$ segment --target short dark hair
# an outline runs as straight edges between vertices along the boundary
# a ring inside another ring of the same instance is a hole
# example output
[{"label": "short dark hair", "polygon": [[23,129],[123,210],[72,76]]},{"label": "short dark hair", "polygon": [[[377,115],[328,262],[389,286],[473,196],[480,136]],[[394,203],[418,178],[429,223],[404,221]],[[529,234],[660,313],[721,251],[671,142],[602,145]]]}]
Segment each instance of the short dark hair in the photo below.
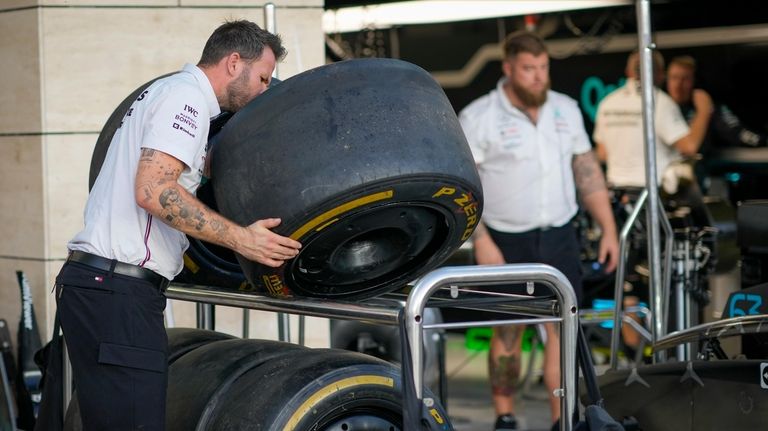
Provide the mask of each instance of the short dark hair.
[{"label": "short dark hair", "polygon": [[211,66],[216,64],[223,58],[234,52],[238,53],[245,61],[252,61],[260,58],[266,45],[274,54],[277,61],[283,60],[287,52],[283,46],[280,36],[266,31],[253,22],[245,20],[227,21],[217,28],[208,39],[203,50],[198,66]]},{"label": "short dark hair", "polygon": [[532,32],[524,30],[521,30],[510,34],[506,37],[503,46],[503,59],[510,59],[516,57],[519,53],[526,52],[538,56],[543,53],[548,54],[547,48],[543,40],[536,34]]}]

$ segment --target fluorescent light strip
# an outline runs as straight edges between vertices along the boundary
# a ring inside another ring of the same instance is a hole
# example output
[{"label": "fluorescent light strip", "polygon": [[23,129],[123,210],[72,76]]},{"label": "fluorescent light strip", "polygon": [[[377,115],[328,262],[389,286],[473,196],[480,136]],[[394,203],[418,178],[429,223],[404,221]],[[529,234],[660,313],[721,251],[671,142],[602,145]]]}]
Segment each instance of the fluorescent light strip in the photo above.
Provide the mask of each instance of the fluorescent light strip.
[{"label": "fluorescent light strip", "polygon": [[458,0],[419,0],[341,8],[324,12],[323,21],[323,28],[326,33],[352,32],[370,28],[381,29],[399,25],[435,23],[472,20],[543,13],[568,10],[574,10],[624,5],[630,4],[632,0],[478,0],[474,1]]}]

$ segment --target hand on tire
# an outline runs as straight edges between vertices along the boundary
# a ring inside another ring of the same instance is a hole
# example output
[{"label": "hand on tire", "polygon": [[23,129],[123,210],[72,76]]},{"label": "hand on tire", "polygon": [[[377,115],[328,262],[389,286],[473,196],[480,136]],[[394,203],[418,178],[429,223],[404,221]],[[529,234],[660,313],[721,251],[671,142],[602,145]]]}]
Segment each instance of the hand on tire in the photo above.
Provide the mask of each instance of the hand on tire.
[{"label": "hand on tire", "polygon": [[237,252],[249,260],[271,267],[280,267],[285,261],[294,257],[298,254],[301,244],[294,240],[274,233],[270,229],[277,227],[282,221],[278,218],[271,218],[269,219],[259,220],[249,226],[244,228],[244,240],[240,242]]}]

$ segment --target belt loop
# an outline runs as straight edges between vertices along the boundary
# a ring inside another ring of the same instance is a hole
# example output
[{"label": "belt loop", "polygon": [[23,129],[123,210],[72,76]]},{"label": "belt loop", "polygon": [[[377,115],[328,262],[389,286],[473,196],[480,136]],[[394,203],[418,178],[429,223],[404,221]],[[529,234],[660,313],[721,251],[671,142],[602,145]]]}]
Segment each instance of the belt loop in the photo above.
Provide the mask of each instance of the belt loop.
[{"label": "belt loop", "polygon": [[111,259],[110,262],[110,266],[108,275],[111,279],[113,277],[114,271],[116,266],[118,262],[116,259]]}]

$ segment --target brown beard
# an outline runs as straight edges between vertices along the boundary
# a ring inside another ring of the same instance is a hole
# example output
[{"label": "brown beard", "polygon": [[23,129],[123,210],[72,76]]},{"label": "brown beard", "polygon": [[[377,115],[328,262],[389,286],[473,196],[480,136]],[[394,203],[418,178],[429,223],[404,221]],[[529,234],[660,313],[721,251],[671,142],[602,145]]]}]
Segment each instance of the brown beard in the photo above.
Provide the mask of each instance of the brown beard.
[{"label": "brown beard", "polygon": [[238,78],[227,85],[227,106],[222,108],[231,112],[236,112],[250,101],[248,98],[248,83],[250,79],[250,67],[246,67]]},{"label": "brown beard", "polygon": [[547,101],[547,93],[550,87],[548,82],[546,86],[540,93],[535,93],[531,92],[519,85],[514,80],[510,80],[511,89],[518,98],[523,103],[524,107],[540,107]]}]

